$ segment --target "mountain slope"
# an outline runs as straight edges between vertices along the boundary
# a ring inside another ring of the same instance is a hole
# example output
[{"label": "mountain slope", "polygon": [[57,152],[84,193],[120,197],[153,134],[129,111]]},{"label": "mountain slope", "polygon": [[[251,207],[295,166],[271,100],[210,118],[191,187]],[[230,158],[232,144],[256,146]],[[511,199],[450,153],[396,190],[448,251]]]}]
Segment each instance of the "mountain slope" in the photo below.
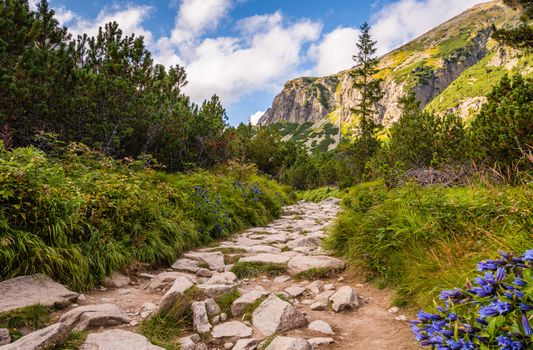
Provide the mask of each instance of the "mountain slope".
[{"label": "mountain slope", "polygon": [[[505,72],[519,71],[528,76],[532,75],[533,56],[498,46],[496,42],[490,38],[493,23],[499,26],[509,26],[517,24],[519,15],[516,11],[504,5],[502,1],[491,1],[474,7],[446,22],[418,38],[382,57],[380,61],[380,71],[377,76],[384,79],[383,89],[385,94],[378,107],[378,121],[387,126],[396,120],[400,113],[397,100],[409,91],[413,91],[423,107],[430,109],[438,113],[457,112],[466,117],[479,109],[484,101],[483,97]],[[350,75],[350,69],[331,76],[316,78],[306,77],[289,81],[279,95],[275,97],[272,107],[259,120],[260,126],[279,123],[316,124],[314,128],[318,130],[327,123],[338,125],[340,116],[343,121],[343,131],[357,124],[357,120],[352,115],[351,110],[357,103],[360,94],[353,88],[353,81]]]}]

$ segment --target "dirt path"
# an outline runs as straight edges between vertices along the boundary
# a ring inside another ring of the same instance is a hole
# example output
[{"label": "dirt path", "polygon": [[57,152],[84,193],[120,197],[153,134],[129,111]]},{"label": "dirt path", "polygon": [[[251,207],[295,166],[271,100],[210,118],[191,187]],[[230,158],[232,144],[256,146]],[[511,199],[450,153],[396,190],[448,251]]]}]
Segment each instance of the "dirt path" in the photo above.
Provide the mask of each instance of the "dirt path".
[{"label": "dirt path", "polygon": [[[347,270],[330,278],[323,278],[316,291],[309,287],[313,280],[296,280],[295,275],[302,269],[314,267],[314,258],[327,259],[325,265],[339,263],[336,259],[329,258],[320,246],[321,241],[339,211],[338,201],[332,199],[319,203],[302,202],[286,208],[284,216],[265,227],[250,229],[216,246],[197,250],[178,261],[172,269],[131,274],[130,281],[121,281],[125,286],[94,289],[78,302],[79,306],[109,303],[114,304],[127,313],[131,322],[118,328],[138,333],[138,324],[158,308],[165,293],[175,282],[177,277],[186,277],[201,288],[210,283],[212,276],[229,276],[216,271],[230,271],[234,262],[249,259],[263,263],[282,261],[288,268],[287,273],[276,278],[263,276],[227,282],[232,289],[238,288],[241,296],[253,291],[261,291],[283,295],[297,311],[304,314],[309,322],[321,320],[330,325],[335,334],[326,334],[308,329],[307,325],[280,332],[285,336],[310,340],[315,349],[387,349],[418,349],[400,310],[391,310],[392,294],[389,290],[380,290],[361,282],[356,275]],[[238,338],[256,339],[258,343],[267,337],[258,330],[260,319],[254,320],[234,317],[242,326],[253,331],[252,335],[229,337],[187,346],[183,345],[182,349],[239,349],[235,343]],[[339,312],[333,311],[331,305],[316,310],[317,295],[326,292],[332,294],[344,286],[349,286],[356,296],[359,306],[348,305],[346,310]],[[304,291],[294,297],[285,291],[290,287],[301,287]],[[225,261],[222,268],[215,266],[221,252]],[[304,267],[297,264],[302,257],[309,257],[312,261],[304,261]],[[286,349],[280,345],[268,349]],[[255,349],[254,344],[241,349]],[[210,319],[211,327],[218,323]],[[332,343],[323,345],[317,345],[321,342]],[[192,335],[193,330],[185,335]],[[103,328],[94,331],[101,332]]]}]

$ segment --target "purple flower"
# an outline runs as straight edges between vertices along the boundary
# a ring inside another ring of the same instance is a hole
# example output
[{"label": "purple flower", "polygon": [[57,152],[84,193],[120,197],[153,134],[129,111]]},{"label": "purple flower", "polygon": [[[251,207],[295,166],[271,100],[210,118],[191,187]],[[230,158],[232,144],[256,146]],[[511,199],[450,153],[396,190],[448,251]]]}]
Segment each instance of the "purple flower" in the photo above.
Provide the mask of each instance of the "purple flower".
[{"label": "purple flower", "polygon": [[522,311],[524,312],[531,311],[533,310],[533,306],[528,304],[522,303],[520,303],[519,306],[521,310]]},{"label": "purple flower", "polygon": [[465,296],[461,290],[457,288],[456,288],[452,290],[445,290],[441,291],[439,298],[442,300],[446,300],[450,299],[453,301],[460,300],[464,298]]},{"label": "purple flower", "polygon": [[498,336],[497,339],[498,343],[501,347],[501,350],[521,350],[525,349],[525,348],[524,344],[518,341],[514,341],[511,339],[507,337],[503,336]]},{"label": "purple flower", "polygon": [[481,308],[479,311],[479,313],[482,318],[491,317],[504,314],[509,312],[513,309],[511,304],[506,302],[497,301],[492,303],[489,306]]},{"label": "purple flower", "polygon": [[493,260],[488,260],[484,261],[480,261],[477,266],[478,271],[482,272],[489,271],[495,271],[498,267],[497,261]]},{"label": "purple flower", "polygon": [[532,330],[530,325],[528,319],[527,315],[524,312],[522,315],[522,323],[524,330],[526,336],[529,336],[533,334],[533,330]]},{"label": "purple flower", "polygon": [[533,248],[532,250],[528,250],[525,252],[523,257],[524,259],[525,260],[529,262],[533,262]]}]

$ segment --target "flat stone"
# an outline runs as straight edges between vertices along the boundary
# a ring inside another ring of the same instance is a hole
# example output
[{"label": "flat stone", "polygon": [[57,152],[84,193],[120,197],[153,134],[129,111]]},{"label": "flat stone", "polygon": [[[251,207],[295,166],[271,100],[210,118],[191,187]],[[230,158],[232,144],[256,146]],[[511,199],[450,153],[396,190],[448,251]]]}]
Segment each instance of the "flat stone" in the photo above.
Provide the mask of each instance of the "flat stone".
[{"label": "flat stone", "polygon": [[320,294],[321,290],[322,287],[323,289],[324,283],[324,282],[320,280],[317,280],[313,282],[306,286],[306,289],[316,295]]},{"label": "flat stone", "polygon": [[333,290],[335,289],[335,285],[333,284],[325,284],[324,286],[324,290]]},{"label": "flat stone", "polygon": [[201,334],[208,333],[212,327],[209,321],[206,307],[205,302],[193,302],[191,305],[191,310],[193,314],[193,326],[196,331]]},{"label": "flat stone", "polygon": [[241,339],[237,341],[232,350],[255,350],[257,347],[258,341],[254,339]]},{"label": "flat stone", "polygon": [[273,283],[279,284],[283,283],[291,279],[290,278],[289,276],[282,275],[284,276],[279,276],[275,277],[273,281],[275,282]]},{"label": "flat stone", "polygon": [[66,325],[71,329],[82,331],[89,328],[114,326],[129,323],[131,320],[127,314],[114,304],[90,304],[92,305],[81,306],[73,309],[62,315],[58,321]]},{"label": "flat stone", "polygon": [[341,259],[334,258],[327,256],[310,256],[300,255],[291,259],[288,263],[288,272],[293,275],[313,269],[341,270],[345,268],[345,264]]},{"label": "flat stone", "polygon": [[249,253],[268,253],[277,254],[281,253],[281,249],[279,248],[268,245],[254,245],[249,247],[245,248]]},{"label": "flat stone", "polygon": [[236,284],[232,285],[228,285],[224,284],[223,285],[211,284],[198,284],[197,287],[202,291],[203,291],[206,296],[210,298],[216,298],[228,293],[230,293],[236,289],[237,285]]},{"label": "flat stone", "polygon": [[304,237],[291,241],[287,243],[287,246],[292,249],[305,247],[306,248],[313,248],[321,246],[322,242],[321,238],[315,237]]},{"label": "flat stone", "polygon": [[204,304],[205,303],[208,316],[211,317],[218,315],[221,313],[221,310],[219,306],[214,299],[211,298],[209,299],[204,300]]},{"label": "flat stone", "polygon": [[223,284],[232,285],[238,282],[237,276],[232,272],[215,272],[211,278],[205,283],[210,284]]},{"label": "flat stone", "polygon": [[253,329],[238,321],[230,321],[217,325],[213,328],[212,335],[215,338],[244,338],[252,336],[252,330]]},{"label": "flat stone", "polygon": [[190,259],[184,258],[183,258],[176,260],[176,262],[171,266],[174,270],[190,272],[195,273],[199,270],[198,261]]},{"label": "flat stone", "polygon": [[201,268],[196,272],[196,276],[203,277],[209,277],[213,276],[214,273],[215,272],[205,268]]},{"label": "flat stone", "polygon": [[110,276],[105,277],[104,280],[104,285],[107,287],[116,288],[120,288],[128,286],[130,282],[130,278],[124,275],[115,272]]},{"label": "flat stone", "polygon": [[315,320],[309,324],[308,329],[314,331],[330,335],[333,335],[334,333],[330,326],[327,322],[320,320]]},{"label": "flat stone", "polygon": [[190,337],[182,337],[184,338],[180,338],[178,341],[180,345],[179,349],[182,350],[195,350],[196,346],[196,345],[192,340]]},{"label": "flat stone", "polygon": [[353,309],[359,306],[358,296],[351,287],[347,286],[343,286],[337,290],[334,294],[329,297],[329,300],[332,301],[332,306],[333,310],[337,312],[349,309]]},{"label": "flat stone", "polygon": [[289,263],[290,257],[278,254],[262,253],[260,253],[260,254],[239,259],[239,262],[257,263],[270,264],[268,263],[277,264],[287,264],[288,261]]},{"label": "flat stone", "polygon": [[89,334],[84,344],[80,348],[80,350],[113,350],[124,349],[147,350],[164,350],[162,347],[156,346],[150,343],[147,338],[139,334],[119,329],[114,329],[99,333],[95,333]]},{"label": "flat stone", "polygon": [[177,277],[174,282],[172,286],[164,295],[162,299],[159,307],[160,311],[166,311],[170,309],[175,303],[177,299],[181,297],[187,289],[191,288],[194,284],[190,279],[183,277]]},{"label": "flat stone", "polygon": [[310,343],[313,348],[317,346],[326,345],[334,343],[334,339],[330,337],[325,338],[323,337],[319,337],[315,338],[312,338],[308,339],[309,345]]},{"label": "flat stone", "polygon": [[192,274],[174,271],[168,272],[163,272],[155,276],[150,282],[149,289],[163,289],[168,287],[172,285],[178,277],[188,278],[192,283],[196,282],[196,277]]},{"label": "flat stone", "polygon": [[62,341],[67,337],[70,330],[68,326],[62,323],[57,323],[47,327],[28,334],[14,342],[7,345],[2,346],[1,350],[38,350],[52,348],[58,343]]},{"label": "flat stone", "polygon": [[0,328],[0,345],[5,345],[10,343],[11,342],[9,329],[4,328]]},{"label": "flat stone", "polygon": [[301,295],[305,292],[306,289],[304,287],[296,286],[293,286],[286,288],[284,291],[292,297],[297,297]]},{"label": "flat stone", "polygon": [[328,307],[329,303],[325,301],[319,301],[315,302],[310,305],[310,309],[314,311],[317,311],[324,310]]},{"label": "flat stone", "polygon": [[252,322],[255,328],[259,330],[263,335],[268,336],[278,333],[284,332],[303,327],[307,324],[307,320],[304,314],[298,310],[291,304],[281,299],[275,295],[271,294],[266,300],[261,303],[253,313],[252,318]]},{"label": "flat stone", "polygon": [[312,350],[312,346],[307,340],[303,339],[288,337],[280,337],[275,338],[266,348],[265,350]]},{"label": "flat stone", "polygon": [[225,266],[224,259],[224,254],[220,252],[191,252],[184,254],[184,258],[195,260],[201,262],[208,264],[209,269],[223,272]]},{"label": "flat stone", "polygon": [[2,313],[38,304],[46,306],[63,305],[67,305],[76,300],[79,294],[71,291],[61,284],[55,282],[50,278],[43,274],[34,274],[36,275],[18,277],[0,282],[0,313]]},{"label": "flat stone", "polygon": [[254,290],[242,295],[233,302],[231,307],[231,311],[234,316],[239,316],[243,314],[247,306],[253,303],[259,299],[269,294],[268,292],[260,291],[256,291]]}]

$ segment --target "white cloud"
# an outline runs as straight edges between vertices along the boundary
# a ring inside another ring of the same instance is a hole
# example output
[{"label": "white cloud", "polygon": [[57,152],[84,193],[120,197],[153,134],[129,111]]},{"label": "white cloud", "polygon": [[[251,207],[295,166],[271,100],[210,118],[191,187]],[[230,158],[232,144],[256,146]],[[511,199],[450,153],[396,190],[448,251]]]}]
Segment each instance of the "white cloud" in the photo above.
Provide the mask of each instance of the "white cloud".
[{"label": "white cloud", "polygon": [[54,9],[55,13],[55,18],[58,20],[61,25],[65,26],[67,25],[75,19],[77,18],[75,13],[74,12],[63,7],[58,7],[60,8]]},{"label": "white cloud", "polygon": [[92,19],[86,19],[71,13],[65,17],[72,23],[69,26],[69,31],[75,35],[80,35],[86,33],[90,36],[97,35],[99,27],[103,27],[108,23],[113,21],[117,22],[124,35],[130,35],[134,33],[137,36],[143,36],[147,45],[151,45],[153,38],[151,32],[144,28],[142,24],[150,15],[153,7],[145,5],[129,5],[125,6],[114,6],[110,8],[105,8],[99,12],[96,18]]},{"label": "white cloud", "polygon": [[313,74],[320,75],[327,75],[336,73],[349,68],[353,65],[352,55],[354,54],[356,49],[355,45],[358,37],[359,32],[357,29],[348,27],[341,27],[343,28],[338,28],[325,35],[321,42],[312,45],[309,50],[309,55],[316,64],[313,71]]},{"label": "white cloud", "polygon": [[[186,90],[194,101],[200,101],[215,93],[220,96],[224,104],[229,105],[236,102],[243,96],[254,91],[264,91],[283,84],[286,79],[297,71],[305,57],[302,52],[305,43],[316,41],[319,37],[322,27],[319,23],[306,20],[301,20],[295,23],[285,24],[278,13],[273,13],[270,17],[265,16],[260,20],[254,19],[249,21],[241,22],[243,32],[241,37],[221,37],[204,39],[198,45],[187,52],[180,51],[180,56],[185,62],[189,83]],[[263,24],[256,27],[253,22]]]},{"label": "white cloud", "polygon": [[216,28],[219,22],[228,12],[231,6],[231,0],[182,0],[180,4],[178,14],[175,21],[175,25],[170,37],[170,41],[174,44],[177,45],[194,40],[206,30]]},{"label": "white cloud", "polygon": [[257,112],[251,115],[248,120],[253,125],[257,125],[258,122],[260,118],[264,115],[266,111],[257,111]]},{"label": "white cloud", "polygon": [[372,34],[374,39],[378,41],[378,54],[382,55],[419,36],[430,30],[441,23],[455,16],[474,5],[484,2],[479,0],[400,0],[386,5],[372,17]]}]

